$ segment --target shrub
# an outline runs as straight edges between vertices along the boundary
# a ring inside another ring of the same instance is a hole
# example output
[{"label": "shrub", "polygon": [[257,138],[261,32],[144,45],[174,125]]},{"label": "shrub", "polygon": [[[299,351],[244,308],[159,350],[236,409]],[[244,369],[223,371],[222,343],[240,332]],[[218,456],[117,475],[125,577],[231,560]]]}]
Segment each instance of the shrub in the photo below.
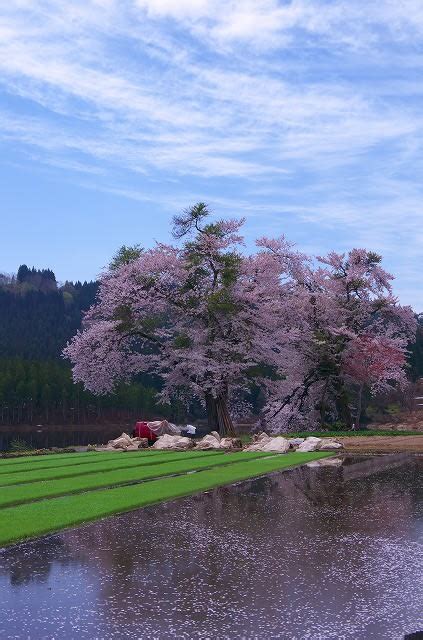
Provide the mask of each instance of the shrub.
[{"label": "shrub", "polygon": [[31,447],[26,443],[26,441],[18,437],[18,438],[13,439],[10,443],[9,447],[9,451],[13,453],[27,452],[31,451]]}]

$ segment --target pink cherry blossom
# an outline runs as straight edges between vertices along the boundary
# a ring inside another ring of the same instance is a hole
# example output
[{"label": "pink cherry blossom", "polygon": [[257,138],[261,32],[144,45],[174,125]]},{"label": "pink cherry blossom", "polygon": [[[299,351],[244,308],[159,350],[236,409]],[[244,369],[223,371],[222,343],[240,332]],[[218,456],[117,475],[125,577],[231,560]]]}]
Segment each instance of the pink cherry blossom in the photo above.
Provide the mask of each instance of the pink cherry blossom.
[{"label": "pink cherry blossom", "polygon": [[352,423],[349,395],[366,386],[374,392],[403,381],[407,345],[415,333],[416,323],[411,309],[400,306],[391,291],[392,276],[382,269],[379,256],[363,249],[354,249],[346,255],[333,253],[314,262],[296,249],[285,237],[258,239],[256,252],[245,253],[241,231],[243,221],[225,220],[209,223],[207,206],[199,203],[175,219],[174,236],[183,242],[172,245],[159,243],[151,249],[133,252],[133,259],[111,267],[101,276],[97,302],[85,315],[82,328],[64,350],[64,355],[72,361],[74,378],[96,394],[110,392],[118,381],[127,381],[143,371],[159,375],[164,385],[159,398],[165,402],[184,398],[187,404],[197,398],[206,406],[210,426],[224,433],[234,433],[228,403],[241,407],[251,386],[259,386],[267,401],[261,420],[262,425],[273,431],[316,426],[330,418]]}]

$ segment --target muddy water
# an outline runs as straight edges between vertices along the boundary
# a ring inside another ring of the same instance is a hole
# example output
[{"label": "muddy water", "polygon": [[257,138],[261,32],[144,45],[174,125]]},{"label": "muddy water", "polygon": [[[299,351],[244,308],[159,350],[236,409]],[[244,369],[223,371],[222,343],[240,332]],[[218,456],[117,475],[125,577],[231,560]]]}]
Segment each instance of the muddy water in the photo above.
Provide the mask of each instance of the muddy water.
[{"label": "muddy water", "polygon": [[0,552],[0,638],[33,639],[207,638],[360,639],[398,639],[423,628],[423,458],[400,456],[346,458],[341,466],[304,467],[213,491],[203,495],[133,512],[29,543],[18,545]]}]

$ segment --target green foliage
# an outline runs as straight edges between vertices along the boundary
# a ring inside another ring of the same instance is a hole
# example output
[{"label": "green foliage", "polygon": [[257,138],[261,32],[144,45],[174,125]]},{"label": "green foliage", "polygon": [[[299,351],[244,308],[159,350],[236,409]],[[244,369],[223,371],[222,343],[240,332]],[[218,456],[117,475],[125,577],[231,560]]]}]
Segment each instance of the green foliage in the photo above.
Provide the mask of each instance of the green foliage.
[{"label": "green foliage", "polygon": [[28,449],[21,451],[13,451],[4,452],[0,454],[0,458],[5,459],[11,459],[10,462],[19,462],[22,460],[15,460],[17,459],[24,458],[24,460],[30,457],[34,458],[41,456],[49,456],[52,454],[64,454],[75,453],[76,450],[72,447],[63,447],[65,448],[43,449]]},{"label": "green foliage", "polygon": [[369,403],[366,407],[366,417],[370,420],[371,420],[376,416],[378,415],[379,411],[377,407],[373,404]]},{"label": "green foliage", "polygon": [[18,282],[22,283],[26,280],[30,272],[30,271],[27,266],[27,265],[23,264],[25,265],[20,265],[19,269],[18,267],[17,278]]},{"label": "green foliage", "polygon": [[9,449],[12,452],[27,452],[31,450],[31,448],[26,442],[26,441],[20,438],[16,438],[11,441]]},{"label": "green foliage", "polygon": [[374,252],[370,251],[368,252],[367,253],[367,259],[369,266],[374,266],[372,265],[380,264],[382,261],[382,256]]},{"label": "green foliage", "polygon": [[228,287],[235,283],[238,276],[241,263],[241,257],[237,253],[233,252],[222,255],[220,262],[222,270],[221,275],[222,282],[223,286]]},{"label": "green foliage", "polygon": [[194,229],[199,229],[202,221],[210,215],[210,212],[207,205],[203,202],[199,202],[191,207],[185,209],[181,215],[173,217],[173,236],[178,239],[179,239],[188,234]]},{"label": "green foliage", "polygon": [[185,335],[178,335],[180,336],[176,336],[173,342],[174,348],[177,349],[185,349],[190,347],[191,343],[189,337]]},{"label": "green foliage", "polygon": [[172,417],[172,408],[157,403],[156,396],[159,386],[157,382],[147,377],[130,385],[122,384],[111,394],[99,398],[84,390],[82,385],[73,383],[70,368],[65,362],[52,360],[44,361],[36,361],[15,358],[0,360],[0,424],[84,424],[107,418],[116,419],[129,413],[135,417]]},{"label": "green foliage", "polygon": [[227,290],[225,289],[220,289],[210,295],[208,299],[208,307],[210,311],[216,313],[229,314],[235,312],[236,308]]},{"label": "green foliage", "polygon": [[345,432],[347,429],[347,425],[343,422],[340,420],[336,420],[338,421],[335,421],[329,425],[325,425],[324,428],[332,432],[341,432],[341,431]]},{"label": "green foliage", "polygon": [[423,378],[423,315],[421,314],[418,318],[418,326],[416,336],[416,341],[409,347],[410,351],[409,359],[410,369],[410,378],[414,381],[418,380],[419,378]]},{"label": "green foliage", "polygon": [[400,414],[401,412],[401,408],[399,404],[395,403],[391,403],[386,406],[385,411],[391,416],[396,416]]},{"label": "green foliage", "polygon": [[58,288],[53,272],[47,269],[39,271],[23,270],[19,279],[0,285],[0,358],[21,358],[35,360],[48,360],[60,358],[62,349],[80,327],[82,313],[93,304],[97,290],[97,282],[68,283]]},{"label": "green foliage", "polygon": [[120,247],[113,257],[109,265],[110,270],[115,270],[124,264],[128,264],[134,260],[140,257],[143,249],[139,244],[134,244],[136,245],[130,246],[124,245]]},{"label": "green foliage", "polygon": [[131,309],[129,305],[119,305],[116,309],[113,315],[113,320],[119,322],[118,330],[123,333],[125,333],[131,330],[133,326],[132,315]]},{"label": "green foliage", "polygon": [[72,294],[68,291],[63,291],[63,293],[62,293],[65,306],[65,308],[71,308],[74,303],[74,298]]}]

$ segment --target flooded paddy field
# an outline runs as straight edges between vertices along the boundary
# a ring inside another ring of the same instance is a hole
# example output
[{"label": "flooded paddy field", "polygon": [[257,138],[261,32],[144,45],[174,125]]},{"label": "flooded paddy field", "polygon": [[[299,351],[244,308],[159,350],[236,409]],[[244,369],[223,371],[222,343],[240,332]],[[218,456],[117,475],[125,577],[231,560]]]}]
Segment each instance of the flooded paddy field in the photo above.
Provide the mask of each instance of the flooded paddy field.
[{"label": "flooded paddy field", "polygon": [[28,639],[208,638],[367,639],[399,639],[423,628],[423,457],[401,454],[381,456],[346,456],[338,463],[330,459],[186,498],[121,515],[0,550],[0,638]]}]

